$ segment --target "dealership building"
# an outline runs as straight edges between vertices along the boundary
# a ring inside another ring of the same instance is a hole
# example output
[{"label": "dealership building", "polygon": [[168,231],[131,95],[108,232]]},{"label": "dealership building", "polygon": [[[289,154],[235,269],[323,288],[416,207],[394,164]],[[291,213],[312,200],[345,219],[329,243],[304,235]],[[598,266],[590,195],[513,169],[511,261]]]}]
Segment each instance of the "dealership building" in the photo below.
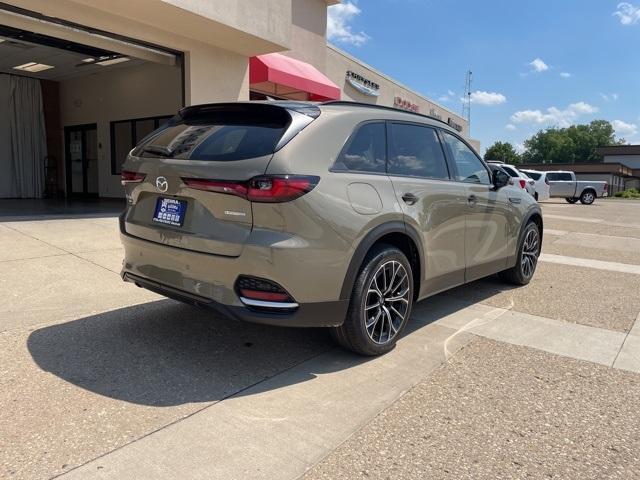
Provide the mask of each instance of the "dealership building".
[{"label": "dealership building", "polygon": [[348,100],[396,107],[439,118],[469,137],[468,124],[461,116],[406,87],[326,42],[327,7],[340,2],[333,0],[14,0],[0,4],[0,167],[4,174],[0,179],[0,198],[79,197],[121,197],[120,166],[132,146],[185,105],[238,100],[290,99],[316,101]]}]

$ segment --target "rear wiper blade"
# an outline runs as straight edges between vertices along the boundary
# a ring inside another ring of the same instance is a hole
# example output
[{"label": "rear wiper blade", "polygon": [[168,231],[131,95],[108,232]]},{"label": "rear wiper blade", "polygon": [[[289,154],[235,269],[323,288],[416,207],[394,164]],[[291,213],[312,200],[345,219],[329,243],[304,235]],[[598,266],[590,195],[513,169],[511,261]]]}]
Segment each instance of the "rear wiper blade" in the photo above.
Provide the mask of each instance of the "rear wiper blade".
[{"label": "rear wiper blade", "polygon": [[173,150],[170,149],[166,147],[155,145],[148,145],[144,147],[143,147],[141,151],[141,153],[148,152],[148,153],[157,154],[162,156],[169,157],[173,155]]}]

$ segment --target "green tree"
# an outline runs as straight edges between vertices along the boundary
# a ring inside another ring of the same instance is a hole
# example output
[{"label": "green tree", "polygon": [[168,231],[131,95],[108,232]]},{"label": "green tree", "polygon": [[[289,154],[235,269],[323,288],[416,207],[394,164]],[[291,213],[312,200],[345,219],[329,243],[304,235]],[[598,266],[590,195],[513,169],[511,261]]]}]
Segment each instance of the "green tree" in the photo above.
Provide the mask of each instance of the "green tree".
[{"label": "green tree", "polygon": [[500,142],[496,142],[486,150],[484,157],[485,160],[497,160],[501,161],[505,163],[513,164],[521,162],[520,155],[516,151],[511,143],[507,142]]},{"label": "green tree", "polygon": [[565,128],[559,128],[555,127],[542,130],[523,142],[526,149],[522,156],[522,161],[526,163],[574,163],[589,162],[596,163],[602,161],[602,157],[595,152],[598,147],[621,144],[626,142],[622,139],[616,139],[614,129],[608,121],[602,120],[595,120],[586,125],[575,125]]}]

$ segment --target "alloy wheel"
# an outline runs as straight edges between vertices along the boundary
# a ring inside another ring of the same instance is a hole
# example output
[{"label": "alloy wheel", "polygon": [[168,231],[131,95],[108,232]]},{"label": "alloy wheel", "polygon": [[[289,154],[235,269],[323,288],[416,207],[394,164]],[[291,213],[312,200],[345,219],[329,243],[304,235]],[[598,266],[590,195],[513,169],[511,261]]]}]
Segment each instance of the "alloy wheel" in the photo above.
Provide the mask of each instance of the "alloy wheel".
[{"label": "alloy wheel", "polygon": [[589,204],[593,202],[594,201],[594,197],[592,193],[586,193],[585,195],[584,193],[583,199],[584,203]]},{"label": "alloy wheel", "polygon": [[377,269],[370,282],[365,299],[364,312],[365,328],[370,339],[377,344],[385,344],[394,339],[405,321],[410,305],[410,281],[407,270],[401,263],[395,260],[391,260],[384,263]]},{"label": "alloy wheel", "polygon": [[522,252],[521,263],[522,273],[526,278],[530,278],[534,273],[538,258],[539,250],[539,235],[537,229],[530,229],[526,234],[524,241]]}]

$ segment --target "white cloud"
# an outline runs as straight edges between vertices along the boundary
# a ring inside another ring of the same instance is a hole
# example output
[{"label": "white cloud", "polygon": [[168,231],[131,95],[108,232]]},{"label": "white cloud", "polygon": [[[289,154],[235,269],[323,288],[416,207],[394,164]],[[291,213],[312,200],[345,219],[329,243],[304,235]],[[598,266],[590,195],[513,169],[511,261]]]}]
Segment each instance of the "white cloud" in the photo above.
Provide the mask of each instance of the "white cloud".
[{"label": "white cloud", "polygon": [[565,72],[561,72],[560,75],[560,77],[565,78],[570,78],[572,76],[571,73]]},{"label": "white cloud", "polygon": [[521,154],[525,152],[525,147],[523,143],[516,142],[513,144],[515,151],[519,154]]},{"label": "white cloud", "polygon": [[470,102],[480,105],[487,105],[489,106],[502,104],[506,102],[506,97],[502,94],[494,92],[479,91],[472,92],[470,96]]},{"label": "white cloud", "polygon": [[621,120],[614,120],[611,122],[617,136],[621,137],[622,136],[633,136],[637,133],[638,129],[637,125],[632,123],[627,123]]},{"label": "white cloud", "polygon": [[571,104],[566,108],[562,110],[554,106],[547,109],[544,112],[540,110],[524,110],[515,112],[511,117],[511,121],[516,124],[521,123],[527,123],[551,125],[562,127],[566,127],[574,123],[580,115],[592,114],[599,110],[595,107],[582,101]]},{"label": "white cloud", "polygon": [[612,93],[608,94],[601,93],[600,95],[603,99],[604,100],[608,102],[609,101],[617,101],[619,97],[620,96],[616,93]]},{"label": "white cloud", "polygon": [[453,90],[448,90],[447,93],[438,97],[438,100],[442,102],[447,102],[451,100],[455,97],[455,92],[451,91]]},{"label": "white cloud", "polygon": [[634,25],[640,22],[640,6],[636,6],[630,3],[626,2],[622,2],[618,4],[617,9],[612,15],[618,17],[622,25]]},{"label": "white cloud", "polygon": [[529,64],[532,68],[533,71],[538,72],[542,72],[546,71],[550,68],[549,67],[543,60],[539,58],[535,58],[534,60],[529,63]]},{"label": "white cloud", "polygon": [[370,38],[367,34],[361,31],[357,33],[353,32],[349,22],[362,11],[352,2],[346,2],[332,6],[327,9],[327,39],[334,41],[349,44],[356,46],[360,46],[367,42]]},{"label": "white cloud", "polygon": [[510,123],[505,126],[505,129],[512,131],[516,130],[517,128],[516,126]]}]

